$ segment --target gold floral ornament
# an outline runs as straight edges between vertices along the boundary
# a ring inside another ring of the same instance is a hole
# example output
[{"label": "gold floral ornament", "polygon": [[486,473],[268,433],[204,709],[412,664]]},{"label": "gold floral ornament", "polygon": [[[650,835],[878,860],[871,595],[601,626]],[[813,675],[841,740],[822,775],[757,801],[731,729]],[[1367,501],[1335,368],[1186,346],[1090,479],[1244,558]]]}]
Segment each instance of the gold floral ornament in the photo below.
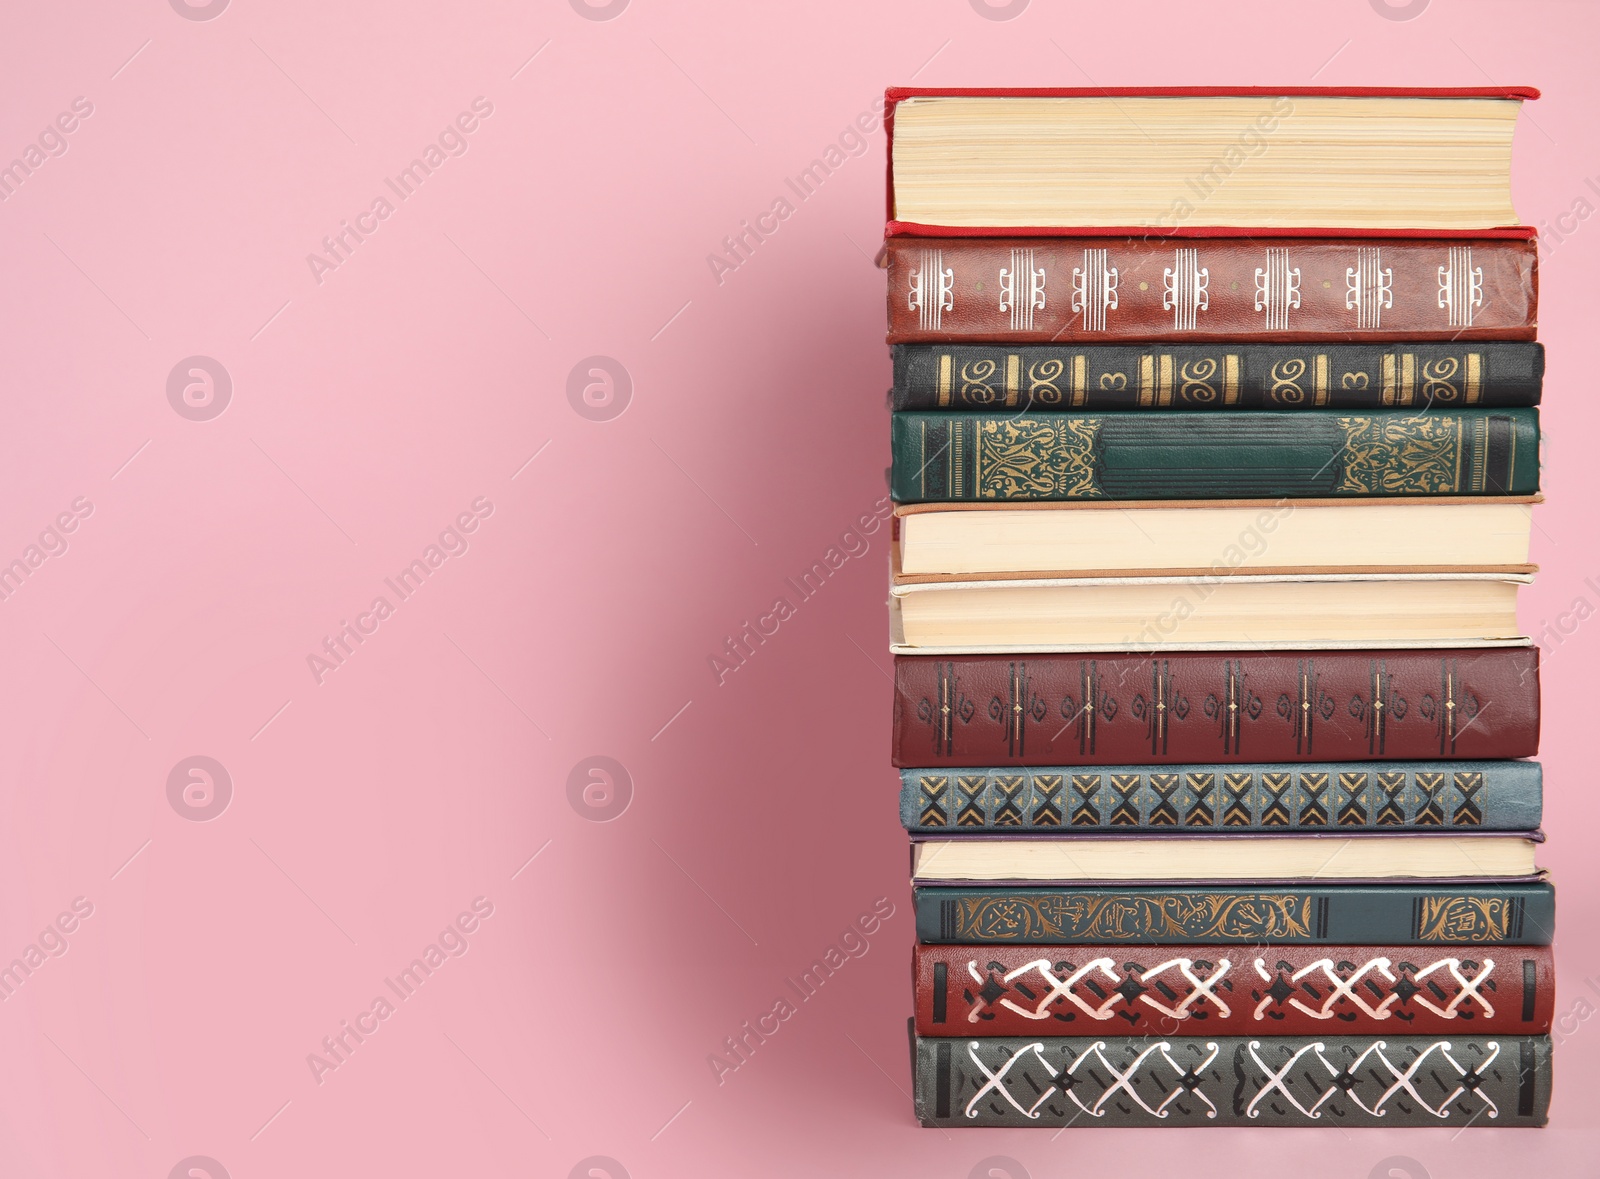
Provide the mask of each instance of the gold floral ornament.
[{"label": "gold floral ornament", "polygon": [[1154,937],[1182,940],[1213,937],[1263,941],[1305,938],[1310,932],[1312,898],[1304,894],[1162,894],[1112,893],[1093,896],[962,898],[956,901],[956,937],[990,941],[1027,941],[1049,938],[1139,941]]},{"label": "gold floral ornament", "polygon": [[1505,939],[1511,923],[1513,904],[1510,898],[1500,897],[1449,895],[1421,897],[1418,911],[1418,940],[1424,942],[1474,943],[1491,943]]},{"label": "gold floral ornament", "polygon": [[1345,493],[1376,495],[1435,494],[1456,492],[1459,484],[1462,420],[1454,415],[1408,415],[1398,420],[1374,417],[1342,417],[1338,419],[1345,436],[1341,460],[1343,475],[1339,490]]},{"label": "gold floral ornament", "polygon": [[986,499],[1020,499],[1033,498],[1066,499],[1098,498],[1104,495],[1097,482],[1097,445],[1100,422],[1092,419],[1070,418],[1039,419],[1021,418],[1001,421],[985,421],[979,424],[977,467],[978,498]]}]

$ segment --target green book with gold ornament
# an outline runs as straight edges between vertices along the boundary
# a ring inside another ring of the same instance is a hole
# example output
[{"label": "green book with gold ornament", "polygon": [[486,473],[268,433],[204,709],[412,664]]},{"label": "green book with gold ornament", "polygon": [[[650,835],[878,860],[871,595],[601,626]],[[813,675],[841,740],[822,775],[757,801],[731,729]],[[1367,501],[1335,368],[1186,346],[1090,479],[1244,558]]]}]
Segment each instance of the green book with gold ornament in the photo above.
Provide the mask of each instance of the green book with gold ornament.
[{"label": "green book with gold ornament", "polygon": [[894,499],[902,503],[957,502],[1529,495],[1539,491],[1538,409],[1434,411],[1386,410],[1358,413],[1327,411],[1249,412],[1209,415],[1178,412],[1098,413],[999,413],[897,412],[892,417]]}]

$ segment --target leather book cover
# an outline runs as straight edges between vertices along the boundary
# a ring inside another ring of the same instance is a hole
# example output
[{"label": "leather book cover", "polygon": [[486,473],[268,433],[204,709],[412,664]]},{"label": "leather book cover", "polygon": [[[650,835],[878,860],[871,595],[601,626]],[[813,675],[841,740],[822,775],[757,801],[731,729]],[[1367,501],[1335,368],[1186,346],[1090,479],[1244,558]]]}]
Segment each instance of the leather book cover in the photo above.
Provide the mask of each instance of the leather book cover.
[{"label": "leather book cover", "polygon": [[1535,756],[1539,747],[1538,648],[1524,647],[1412,651],[1298,651],[1057,654],[1029,656],[895,656],[893,762],[900,768],[1066,767],[1503,759]]},{"label": "leather book cover", "polygon": [[1240,947],[1104,946],[916,946],[913,965],[916,1032],[929,1036],[1241,1035],[1528,1035],[1549,1033],[1552,1024],[1555,982],[1552,950],[1547,947],[1483,946],[1467,950],[1411,946],[1318,946],[1270,944]]},{"label": "leather book cover", "polygon": [[910,833],[1043,833],[1059,831],[1090,834],[1154,832],[1435,831],[1530,831],[1539,827],[1542,819],[1542,775],[1539,763],[1525,760],[1245,765],[1198,765],[981,769],[969,771],[902,769],[901,821]]},{"label": "leather book cover", "polygon": [[1509,882],[1368,884],[1207,885],[1200,887],[1168,884],[1057,886],[920,886],[913,889],[917,939],[928,944],[998,943],[1023,945],[1098,944],[1224,945],[1229,944],[1404,945],[1431,946],[1550,945],[1554,936],[1555,892],[1546,880]]},{"label": "leather book cover", "polygon": [[1253,236],[1168,239],[1160,237],[896,237],[886,240],[889,342],[1100,343],[1109,341],[1332,342],[1532,340],[1537,326],[1537,245],[1529,238],[1325,238]]},{"label": "leather book cover", "polygon": [[1098,411],[1166,409],[1339,409],[1487,407],[1527,407],[1539,403],[1544,367],[1543,345],[1530,342],[1293,345],[1234,343],[1214,345],[1182,344],[1165,346],[1037,344],[902,344],[892,347],[894,374],[891,404],[897,410],[1007,410],[1017,412],[1063,409]]},{"label": "leather book cover", "polygon": [[1492,1035],[1475,1031],[1462,1035],[1209,1037],[1136,1036],[960,1039],[917,1037],[915,1045],[915,1104],[920,1123],[932,1127],[1156,1127],[1227,1126],[1272,1127],[1537,1127],[1546,1124],[1551,1087],[1551,1042],[1548,1036]]},{"label": "leather book cover", "polygon": [[1539,491],[1538,409],[1407,411],[1244,411],[1222,414],[1153,411],[1142,413],[895,412],[892,416],[892,498],[899,503],[1178,499],[1526,495]]}]

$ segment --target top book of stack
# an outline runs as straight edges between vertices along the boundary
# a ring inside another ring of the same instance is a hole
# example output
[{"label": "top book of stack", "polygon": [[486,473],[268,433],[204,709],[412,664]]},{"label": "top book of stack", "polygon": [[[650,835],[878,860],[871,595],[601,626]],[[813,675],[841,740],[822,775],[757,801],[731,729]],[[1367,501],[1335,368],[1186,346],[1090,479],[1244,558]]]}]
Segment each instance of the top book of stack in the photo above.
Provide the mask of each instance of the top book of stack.
[{"label": "top book of stack", "polygon": [[1163,90],[889,90],[885,123],[890,139],[889,232],[939,235],[1028,234],[1063,229],[1184,233],[1190,225],[1288,230],[1423,231],[1428,237],[1499,230],[1521,236],[1510,194],[1511,144],[1520,103],[1539,96],[1532,88],[1476,89],[1195,88]]}]

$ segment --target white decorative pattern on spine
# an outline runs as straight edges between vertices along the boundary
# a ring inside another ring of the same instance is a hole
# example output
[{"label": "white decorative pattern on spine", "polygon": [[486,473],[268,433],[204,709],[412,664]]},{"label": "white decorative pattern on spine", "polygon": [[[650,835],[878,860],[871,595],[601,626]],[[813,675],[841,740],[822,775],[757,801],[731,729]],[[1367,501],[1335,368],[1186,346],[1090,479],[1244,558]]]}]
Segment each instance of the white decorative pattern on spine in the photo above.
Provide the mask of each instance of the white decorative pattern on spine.
[{"label": "white decorative pattern on spine", "polygon": [[1108,251],[1104,249],[1084,249],[1082,267],[1075,267],[1073,271],[1074,290],[1071,307],[1074,312],[1082,315],[1084,331],[1106,331],[1107,311],[1118,307],[1118,270],[1108,266]]},{"label": "white decorative pattern on spine", "polygon": [[924,249],[920,251],[919,265],[912,274],[907,304],[909,308],[919,311],[919,325],[922,331],[940,331],[943,311],[953,310],[953,270],[944,267],[942,251],[937,249]]},{"label": "white decorative pattern on spine", "polygon": [[1392,309],[1392,269],[1381,267],[1381,248],[1359,248],[1357,266],[1346,270],[1347,291],[1346,296],[1346,309],[1357,311],[1357,327],[1361,330],[1376,330],[1380,327],[1382,310]]},{"label": "white decorative pattern on spine", "polygon": [[[1096,971],[1113,985],[1117,980],[1113,958],[1103,957],[1089,962],[1064,978],[1055,974],[1049,959],[1040,959],[1015,968],[1002,977],[1008,985],[1020,977],[1036,971],[1050,990],[1038,998],[1032,1009],[1022,1007],[1007,998],[1000,999],[999,1005],[1025,1018],[1039,1020],[1052,1018],[1048,1009],[1059,999],[1065,999],[1091,1018],[1097,1020],[1113,1019],[1113,1010],[1123,998],[1115,990],[1100,1004],[1094,1006],[1084,1002],[1075,992],[1076,985]],[[975,960],[968,960],[967,967],[970,977],[981,988],[987,980]],[[983,1009],[975,1004],[968,1014],[968,1021],[973,1024],[980,1020]]]},{"label": "white decorative pattern on spine", "polygon": [[[1360,964],[1346,977],[1341,977],[1333,960],[1325,958],[1309,964],[1290,976],[1290,983],[1300,984],[1307,977],[1319,971],[1330,990],[1319,1006],[1309,1006],[1296,997],[1288,998],[1289,1005],[1315,1019],[1333,1019],[1340,1014],[1334,1009],[1342,1000],[1351,1003],[1373,1020],[1386,1020],[1392,1017],[1391,1006],[1402,999],[1398,991],[1390,993],[1374,1007],[1355,991],[1357,984],[1370,972],[1392,985],[1400,979],[1390,968],[1392,960],[1379,956]],[[1444,958],[1414,972],[1412,981],[1419,984],[1440,971],[1448,973],[1460,989],[1443,1008],[1432,1002],[1423,990],[1413,994],[1412,999],[1420,1006],[1444,1019],[1456,1019],[1463,1004],[1475,1001],[1485,1018],[1494,1018],[1494,1008],[1480,988],[1493,972],[1494,960],[1485,958],[1479,965],[1478,973],[1471,977],[1462,974],[1462,959]],[[1269,993],[1257,1006],[1253,1017],[1260,1020],[1267,1008],[1275,1004],[1277,998]],[[1262,980],[1271,981],[1275,976],[1266,969],[1264,958],[1255,958],[1254,967]]]},{"label": "white decorative pattern on spine", "polygon": [[[1125,963],[1125,969],[1142,986],[1126,990],[1119,982],[1118,959],[1102,955],[1063,975],[1049,958],[1036,958],[993,978],[979,960],[967,959],[965,968],[972,983],[967,1021],[976,1025],[997,1007],[1029,1020],[1045,1021],[1073,1008],[1092,1020],[1103,1021],[1147,1007],[1172,1019],[1185,1020],[1204,1013],[1193,1010],[1208,1002],[1221,1018],[1231,1018],[1232,1010],[1217,988],[1233,967],[1227,957],[1214,961],[1178,956],[1147,968]],[[1277,981],[1279,970],[1269,969],[1267,958],[1255,957],[1253,967],[1261,982],[1271,984],[1250,1014],[1256,1022],[1279,1017],[1284,1005],[1318,1020],[1347,1019],[1357,1010],[1375,1022],[1396,1018],[1395,1005],[1409,1002],[1443,1019],[1494,1018],[1496,1012],[1484,988],[1493,977],[1495,962],[1487,957],[1476,963],[1450,956],[1396,971],[1394,960],[1382,955],[1355,962],[1321,958]],[[1321,1000],[1315,1005],[1305,1002],[1303,994]],[[1034,975],[1031,984],[1017,981]],[[1463,973],[1474,964],[1476,974]],[[1453,980],[1454,994],[1446,989]]]},{"label": "white decorative pattern on spine", "polygon": [[1298,267],[1289,267],[1289,250],[1268,248],[1266,268],[1255,269],[1256,294],[1254,307],[1256,311],[1265,311],[1266,330],[1273,331],[1288,330],[1289,310],[1301,307],[1300,283],[1301,273]]},{"label": "white decorative pattern on spine", "polygon": [[1471,247],[1450,247],[1448,265],[1438,267],[1438,307],[1447,309],[1449,327],[1466,328],[1472,327],[1476,309],[1483,307],[1483,273],[1481,268],[1473,265]]},{"label": "white decorative pattern on spine", "polygon": [[968,1102],[965,1113],[968,1118],[978,1117],[978,1104],[989,1091],[996,1092],[1018,1111],[1030,1119],[1039,1118],[1038,1107],[1051,1096],[1051,1091],[1047,1088],[1030,1107],[1024,1107],[1018,1103],[1004,1083],[1005,1075],[1030,1052],[1038,1054],[1039,1064],[1053,1077],[1058,1076],[1056,1072],[1042,1056],[1043,1044],[1036,1042],[1026,1045],[1008,1057],[998,1070],[991,1072],[983,1063],[978,1054],[979,1042],[973,1041],[968,1043],[968,1053],[973,1064],[985,1078],[985,1082]]},{"label": "white decorative pattern on spine", "polygon": [[1009,312],[1011,331],[1033,331],[1034,311],[1046,309],[1046,270],[1034,268],[1034,250],[1012,248],[1010,269],[1002,268],[999,273],[999,310]]},{"label": "white decorative pattern on spine", "polygon": [[1209,309],[1208,269],[1199,266],[1197,248],[1176,249],[1174,267],[1164,269],[1165,290],[1163,308],[1174,312],[1174,330],[1193,330],[1196,326],[1197,312]]},{"label": "white decorative pattern on spine", "polygon": [[1482,1073],[1499,1055],[1499,1043],[1488,1040],[1489,1056],[1471,1073],[1472,1085],[1457,1085],[1436,1107],[1428,1104],[1413,1086],[1416,1075],[1436,1052],[1442,1057],[1441,1064],[1448,1064],[1459,1077],[1468,1077],[1470,1072],[1450,1055],[1450,1041],[1435,1041],[1425,1047],[1405,1070],[1398,1069],[1384,1054],[1385,1041],[1379,1040],[1369,1045],[1354,1061],[1342,1069],[1327,1060],[1322,1042],[1312,1042],[1295,1051],[1283,1067],[1275,1072],[1256,1054],[1261,1041],[1249,1041],[1248,1052],[1255,1063],[1267,1076],[1267,1080],[1245,1108],[1249,1118],[1259,1117],[1258,1105],[1275,1093],[1309,1118],[1320,1119],[1320,1108],[1329,1098],[1345,1090],[1337,1083],[1330,1085],[1309,1107],[1300,1103],[1285,1082],[1285,1077],[1302,1056],[1312,1052],[1334,1081],[1343,1076],[1357,1076],[1370,1056],[1374,1056],[1394,1080],[1370,1107],[1363,1101],[1354,1086],[1349,1087],[1347,1096],[1365,1112],[1376,1117],[1385,1116],[1384,1104],[1402,1090],[1418,1106],[1440,1120],[1449,1119],[1451,1103],[1470,1090],[1482,1101],[1490,1119],[1498,1117],[1498,1107],[1478,1086]]},{"label": "white decorative pattern on spine", "polygon": [[[1038,1119],[1038,1107],[1052,1096],[1053,1089],[1046,1087],[1028,1107],[1019,1103],[1004,1082],[1007,1072],[1031,1053],[1054,1080],[1069,1075],[1074,1081],[1061,1087],[1071,1101],[1091,1117],[1104,1117],[1106,1104],[1120,1093],[1158,1119],[1168,1118],[1167,1106],[1188,1092],[1207,1105],[1206,1118],[1216,1118],[1218,1109],[1194,1079],[1185,1085],[1185,1079],[1196,1077],[1210,1067],[1221,1048],[1214,1042],[1206,1042],[1210,1053],[1191,1070],[1186,1070],[1171,1057],[1169,1042],[1159,1041],[1142,1050],[1124,1070],[1118,1071],[1105,1054],[1106,1044],[1102,1041],[1091,1042],[1071,1064],[1058,1072],[1043,1056],[1044,1045],[1037,1041],[1021,1047],[992,1072],[986,1067],[978,1053],[979,1041],[968,1042],[968,1058],[986,1080],[965,1106],[965,1117],[976,1118],[979,1114],[979,1104],[988,1092],[995,1092],[1026,1118]],[[1081,1080],[1077,1074],[1079,1066],[1097,1060],[1112,1079],[1090,1106],[1079,1097],[1082,1081],[1095,1074],[1089,1070]],[[1135,1086],[1146,1080],[1165,1097],[1157,1106],[1150,1106]],[[1162,1061],[1179,1075],[1169,1092],[1157,1075]],[[1147,1060],[1159,1053],[1161,1060],[1151,1067],[1151,1076],[1142,1079],[1139,1075]]]},{"label": "white decorative pattern on spine", "polygon": [[[1400,1098],[1444,1122],[1457,1111],[1468,1125],[1486,1113],[1490,1120],[1499,1117],[1498,1105],[1483,1090],[1483,1080],[1501,1052],[1498,1040],[1483,1041],[1484,1058],[1469,1068],[1454,1057],[1450,1040],[1422,1042],[1404,1068],[1388,1057],[1386,1040],[1372,1040],[1352,1059],[1337,1051],[1330,1060],[1325,1042],[1311,1041],[1292,1049],[1273,1047],[1274,1041],[1250,1040],[1243,1044],[1233,1070],[1240,1088],[1219,1095],[1237,1102],[1249,1086],[1254,1092],[1243,1111],[1248,1119],[1260,1118],[1263,1104],[1281,1118],[1287,1111],[1280,1101],[1306,1118],[1320,1121],[1324,1104],[1343,1097],[1373,1118],[1385,1118],[1389,1101]],[[1173,1057],[1169,1040],[1145,1045],[1122,1070],[1113,1063],[1106,1041],[1051,1040],[1052,1051],[1064,1054],[1059,1069],[1048,1060],[1044,1041],[1032,1041],[1010,1049],[992,1070],[979,1054],[983,1041],[967,1041],[967,1056],[982,1081],[963,1109],[966,1119],[979,1118],[982,1104],[992,1093],[1027,1119],[1038,1120],[1041,1106],[1059,1092],[1090,1117],[1103,1117],[1113,1099],[1126,1114],[1128,1101],[1156,1119],[1167,1119],[1170,1104],[1186,1094],[1204,1103],[1208,1120],[1218,1116],[1218,1108],[1204,1089],[1221,1047],[1216,1041],[1203,1041],[1206,1056],[1186,1069]],[[1433,1105],[1415,1088],[1420,1078],[1443,1087],[1453,1079],[1457,1082]],[[1471,1095],[1482,1104],[1472,1112],[1451,1110],[1452,1104]],[[1247,1082],[1242,1067],[1246,1055],[1261,1075]],[[1270,1059],[1287,1050],[1280,1068],[1273,1069],[1263,1055]],[[1014,1068],[1022,1075],[1014,1090],[1007,1082]],[[1326,1087],[1319,1087],[1315,1078],[1326,1076]]]}]

